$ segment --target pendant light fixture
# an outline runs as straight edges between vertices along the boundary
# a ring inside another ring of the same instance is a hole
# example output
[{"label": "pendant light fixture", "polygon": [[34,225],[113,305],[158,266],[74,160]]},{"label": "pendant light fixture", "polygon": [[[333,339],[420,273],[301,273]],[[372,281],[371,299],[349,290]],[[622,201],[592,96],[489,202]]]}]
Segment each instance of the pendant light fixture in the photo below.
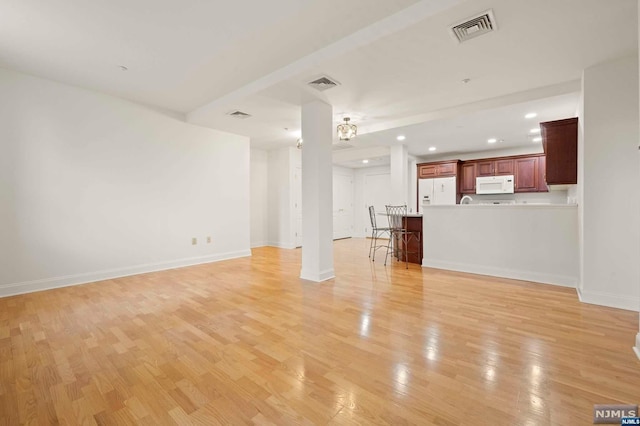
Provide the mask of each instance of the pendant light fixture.
[{"label": "pendant light fixture", "polygon": [[344,117],[344,123],[337,125],[337,132],[339,140],[344,141],[348,141],[356,136],[357,136],[357,126],[349,123],[350,119],[349,117]]}]

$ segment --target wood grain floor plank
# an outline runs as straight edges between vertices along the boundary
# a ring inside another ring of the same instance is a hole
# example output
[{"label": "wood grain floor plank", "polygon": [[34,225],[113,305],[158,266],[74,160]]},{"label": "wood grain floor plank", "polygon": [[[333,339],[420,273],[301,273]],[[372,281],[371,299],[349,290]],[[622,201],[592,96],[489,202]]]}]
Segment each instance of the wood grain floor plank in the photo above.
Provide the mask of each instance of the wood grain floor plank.
[{"label": "wood grain floor plank", "polygon": [[640,403],[640,363],[629,348],[639,327],[637,313],[579,303],[573,289],[419,267],[395,262],[388,266],[368,261],[368,240],[351,239],[335,242],[336,278],[320,284],[299,280],[300,251],[265,247],[253,250],[253,257],[129,277],[0,299],[0,425],[30,424],[298,424],[366,425],[370,424],[497,425],[590,424],[594,403]]}]

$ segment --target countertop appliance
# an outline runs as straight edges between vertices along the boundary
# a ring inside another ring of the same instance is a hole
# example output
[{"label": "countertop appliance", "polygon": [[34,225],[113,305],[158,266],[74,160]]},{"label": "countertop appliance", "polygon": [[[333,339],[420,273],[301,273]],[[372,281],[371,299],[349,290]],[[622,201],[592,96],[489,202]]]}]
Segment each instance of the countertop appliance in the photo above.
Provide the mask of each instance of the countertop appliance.
[{"label": "countertop appliance", "polygon": [[476,178],[476,194],[510,194],[514,193],[514,175],[502,175],[500,176],[485,176]]},{"label": "countertop appliance", "polygon": [[437,178],[419,179],[418,186],[418,212],[422,213],[422,208],[423,204],[437,205],[448,204],[456,204],[456,193],[457,189],[456,182],[456,177],[444,177],[442,178]]}]

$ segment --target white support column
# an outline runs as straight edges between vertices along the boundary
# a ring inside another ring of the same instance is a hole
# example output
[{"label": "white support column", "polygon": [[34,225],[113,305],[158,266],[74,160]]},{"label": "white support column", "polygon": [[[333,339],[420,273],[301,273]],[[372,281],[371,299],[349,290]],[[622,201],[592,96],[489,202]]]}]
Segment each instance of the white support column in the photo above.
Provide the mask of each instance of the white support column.
[{"label": "white support column", "polygon": [[390,146],[390,169],[391,191],[391,203],[397,205],[408,204],[408,151],[405,145],[398,146]]},{"label": "white support column", "polygon": [[319,282],[334,278],[333,247],[333,208],[332,165],[332,137],[333,133],[332,106],[320,101],[313,101],[302,106],[302,135],[304,142],[302,153],[302,265],[300,278],[312,281]]},{"label": "white support column", "polygon": [[414,158],[410,158],[408,168],[409,166],[408,174],[409,178],[408,185],[408,206],[410,210],[414,212],[418,212],[417,198],[418,194],[417,181],[417,160]]}]

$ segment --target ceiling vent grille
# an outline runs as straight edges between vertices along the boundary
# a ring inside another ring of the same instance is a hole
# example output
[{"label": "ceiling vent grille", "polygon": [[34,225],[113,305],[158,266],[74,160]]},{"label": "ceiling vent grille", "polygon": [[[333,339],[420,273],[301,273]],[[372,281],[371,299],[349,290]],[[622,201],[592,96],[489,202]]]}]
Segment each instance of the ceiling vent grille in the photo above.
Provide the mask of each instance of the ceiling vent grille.
[{"label": "ceiling vent grille", "polygon": [[237,110],[235,110],[228,113],[226,114],[228,115],[235,118],[242,119],[250,118],[251,116],[250,114]]},{"label": "ceiling vent grille", "polygon": [[492,10],[488,10],[465,21],[455,25],[451,28],[451,32],[455,39],[460,43],[487,33],[497,30],[497,25]]},{"label": "ceiling vent grille", "polygon": [[341,84],[333,79],[325,75],[323,75],[307,83],[311,87],[321,92],[332,88]]}]

